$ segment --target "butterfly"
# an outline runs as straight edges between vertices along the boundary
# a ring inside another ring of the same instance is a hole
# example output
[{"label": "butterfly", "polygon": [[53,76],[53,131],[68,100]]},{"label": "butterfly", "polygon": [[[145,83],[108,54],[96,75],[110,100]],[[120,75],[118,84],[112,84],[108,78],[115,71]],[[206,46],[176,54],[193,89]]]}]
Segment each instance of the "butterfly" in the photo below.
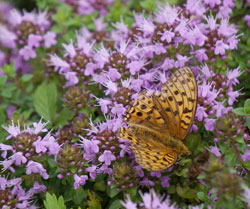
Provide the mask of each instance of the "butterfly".
[{"label": "butterfly", "polygon": [[146,91],[141,92],[131,107],[127,112],[124,120],[127,124],[127,128],[122,127],[118,132],[118,137],[125,139],[131,142],[131,148],[134,153],[137,163],[147,170],[154,171],[159,171],[171,167],[176,161],[179,156],[185,154],[189,154],[189,151],[183,142],[191,127],[195,116],[197,101],[197,85],[195,77],[191,69],[187,67],[179,69],[173,73],[169,79],[162,87],[161,92],[151,94]]}]

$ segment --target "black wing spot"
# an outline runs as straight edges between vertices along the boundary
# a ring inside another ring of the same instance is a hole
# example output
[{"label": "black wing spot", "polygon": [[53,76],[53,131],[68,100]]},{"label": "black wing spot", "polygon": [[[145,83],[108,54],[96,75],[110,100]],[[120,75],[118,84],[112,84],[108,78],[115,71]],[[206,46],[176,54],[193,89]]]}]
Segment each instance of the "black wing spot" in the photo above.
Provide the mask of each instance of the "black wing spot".
[{"label": "black wing spot", "polygon": [[178,115],[178,111],[175,111],[174,114],[175,116]]},{"label": "black wing spot", "polygon": [[184,96],[188,95],[185,93],[187,92],[185,92],[180,93]]},{"label": "black wing spot", "polygon": [[169,101],[173,101],[173,97],[171,96],[168,97]]},{"label": "black wing spot", "polygon": [[146,113],[148,114],[152,114],[153,112],[153,110],[151,110]]},{"label": "black wing spot", "polygon": [[184,102],[181,101],[177,102],[179,106],[183,105],[183,103]]},{"label": "black wing spot", "polygon": [[144,105],[141,105],[141,109],[146,109],[146,105],[142,104]]},{"label": "black wing spot", "polygon": [[174,94],[177,95],[180,93],[178,91],[174,91]]},{"label": "black wing spot", "polygon": [[168,107],[164,110],[167,112],[171,112],[171,109],[172,108]]},{"label": "black wing spot", "polygon": [[143,115],[142,112],[137,112],[137,116],[139,116],[139,117]]},{"label": "black wing spot", "polygon": [[195,101],[195,99],[189,98],[188,97],[188,101],[194,103]]},{"label": "black wing spot", "polygon": [[185,122],[187,121],[182,120],[181,119],[181,123],[183,123],[188,126],[190,124]]},{"label": "black wing spot", "polygon": [[183,111],[184,115],[186,113],[192,112],[192,110],[190,110],[187,108],[186,107]]}]

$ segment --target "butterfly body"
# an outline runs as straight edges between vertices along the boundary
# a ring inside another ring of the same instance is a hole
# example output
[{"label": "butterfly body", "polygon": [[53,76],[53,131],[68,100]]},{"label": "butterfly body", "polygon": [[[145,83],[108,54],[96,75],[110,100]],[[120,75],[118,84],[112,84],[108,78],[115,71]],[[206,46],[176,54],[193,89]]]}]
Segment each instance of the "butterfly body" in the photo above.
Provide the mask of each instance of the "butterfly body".
[{"label": "butterfly body", "polygon": [[185,67],[177,70],[163,86],[160,93],[149,94],[149,92],[142,92],[138,98],[127,112],[125,118],[128,128],[121,128],[119,132],[119,137],[131,141],[131,148],[135,155],[136,160],[142,167],[151,171],[157,171],[168,168],[174,164],[179,156],[183,154],[189,154],[188,148],[184,145],[183,140],[187,134],[192,124],[196,110],[197,96],[197,87],[195,78],[190,68]]}]

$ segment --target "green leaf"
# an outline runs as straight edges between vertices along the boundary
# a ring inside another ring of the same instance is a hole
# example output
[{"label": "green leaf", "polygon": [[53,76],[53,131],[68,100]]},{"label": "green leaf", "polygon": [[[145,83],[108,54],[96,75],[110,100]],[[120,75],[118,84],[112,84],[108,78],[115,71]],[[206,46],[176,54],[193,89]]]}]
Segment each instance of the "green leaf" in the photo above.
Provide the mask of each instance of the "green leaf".
[{"label": "green leaf", "polygon": [[121,204],[120,200],[117,199],[113,201],[108,208],[111,209],[118,209],[123,208]]},{"label": "green leaf", "polygon": [[80,205],[83,200],[84,200],[85,196],[84,192],[85,194],[85,192],[81,186],[79,189],[73,190],[74,194],[73,192],[73,201],[78,205]]},{"label": "green leaf", "polygon": [[201,141],[201,138],[199,134],[189,134],[186,138],[185,142],[190,151],[190,152],[194,153],[193,152],[197,151],[197,147],[198,147]]},{"label": "green leaf", "polygon": [[208,199],[206,194],[203,192],[199,192],[198,191],[197,196],[200,200],[204,201]]},{"label": "green leaf", "polygon": [[5,121],[6,117],[5,109],[4,108],[0,108],[0,128]]},{"label": "green leaf", "polygon": [[250,99],[247,99],[244,104],[244,112],[248,115],[250,115]]},{"label": "green leaf", "polygon": [[247,124],[248,129],[250,129],[250,117],[247,117],[246,122],[246,126]]},{"label": "green leaf", "polygon": [[54,194],[52,195],[48,193],[46,193],[46,199],[44,201],[44,205],[46,209],[66,209],[66,206],[65,206],[63,197],[61,196],[57,199],[56,195]]},{"label": "green leaf", "polygon": [[156,6],[156,2],[153,0],[143,0],[145,1],[141,1],[140,4],[142,8],[147,10],[150,11],[154,11],[154,10]]},{"label": "green leaf", "polygon": [[182,198],[191,199],[195,199],[196,197],[196,195],[197,191],[188,187],[182,187],[178,185],[176,189],[177,189],[177,191],[178,195],[182,197]]},{"label": "green leaf", "polygon": [[7,80],[7,76],[5,75],[1,76],[0,77],[0,87],[3,87],[5,84]]},{"label": "green leaf", "polygon": [[21,77],[22,82],[26,82],[30,81],[33,77],[33,75],[31,74],[26,74]]},{"label": "green leaf", "polygon": [[2,68],[4,73],[8,76],[12,78],[16,77],[15,76],[15,73],[14,64],[10,64],[8,65],[4,65]]},{"label": "green leaf", "polygon": [[245,169],[250,170],[250,161],[247,161],[243,162],[243,165]]},{"label": "green leaf", "polygon": [[91,191],[88,191],[88,195],[89,199],[87,202],[88,204],[88,208],[91,209],[102,209],[102,207],[100,201],[96,198],[95,194],[90,192]]},{"label": "green leaf", "polygon": [[68,109],[66,108],[64,108],[59,114],[58,116],[54,121],[56,125],[56,127],[59,127],[67,124],[68,120],[72,119],[74,115],[74,113]]},{"label": "green leaf", "polygon": [[107,193],[110,198],[114,198],[120,191],[115,187],[113,186],[109,186],[111,187],[107,187]]},{"label": "green leaf", "polygon": [[237,157],[235,153],[231,150],[226,150],[228,151],[224,158],[227,163],[231,166],[235,166],[236,165]]},{"label": "green leaf", "polygon": [[102,179],[101,181],[97,181],[94,185],[94,188],[95,190],[104,192],[106,189],[106,184]]},{"label": "green leaf", "polygon": [[53,83],[47,84],[43,83],[36,89],[33,100],[34,106],[38,114],[46,120],[51,121],[51,122],[54,121],[54,117],[56,112],[57,92],[56,85]]},{"label": "green leaf", "polygon": [[240,107],[238,108],[236,108],[232,110],[235,114],[243,116],[246,115],[245,110],[244,112],[244,108]]},{"label": "green leaf", "polygon": [[11,98],[16,91],[17,89],[15,85],[14,84],[12,85],[6,85],[5,88],[1,89],[0,93],[3,97],[7,98]]}]

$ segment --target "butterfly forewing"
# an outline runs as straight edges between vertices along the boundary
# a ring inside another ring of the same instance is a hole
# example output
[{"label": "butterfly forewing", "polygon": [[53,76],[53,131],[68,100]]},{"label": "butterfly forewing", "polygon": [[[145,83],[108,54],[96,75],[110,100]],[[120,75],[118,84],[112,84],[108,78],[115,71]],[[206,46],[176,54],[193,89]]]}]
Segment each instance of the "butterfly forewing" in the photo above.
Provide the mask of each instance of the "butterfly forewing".
[{"label": "butterfly forewing", "polygon": [[146,92],[142,92],[140,95],[129,110],[125,118],[125,121],[129,124],[136,124],[155,130],[160,131],[158,130],[166,129],[165,122],[157,109],[156,105],[154,103],[153,96],[149,95],[148,96]]},{"label": "butterfly forewing", "polygon": [[159,105],[162,110],[160,112],[165,120],[167,120],[169,124],[168,127],[176,127],[174,128],[169,128],[170,134],[175,137],[180,139],[184,139],[188,132],[192,124],[194,117],[196,109],[197,97],[197,87],[195,78],[193,73],[190,68],[182,68],[176,71],[166,83],[162,86],[162,92],[159,97]]}]

